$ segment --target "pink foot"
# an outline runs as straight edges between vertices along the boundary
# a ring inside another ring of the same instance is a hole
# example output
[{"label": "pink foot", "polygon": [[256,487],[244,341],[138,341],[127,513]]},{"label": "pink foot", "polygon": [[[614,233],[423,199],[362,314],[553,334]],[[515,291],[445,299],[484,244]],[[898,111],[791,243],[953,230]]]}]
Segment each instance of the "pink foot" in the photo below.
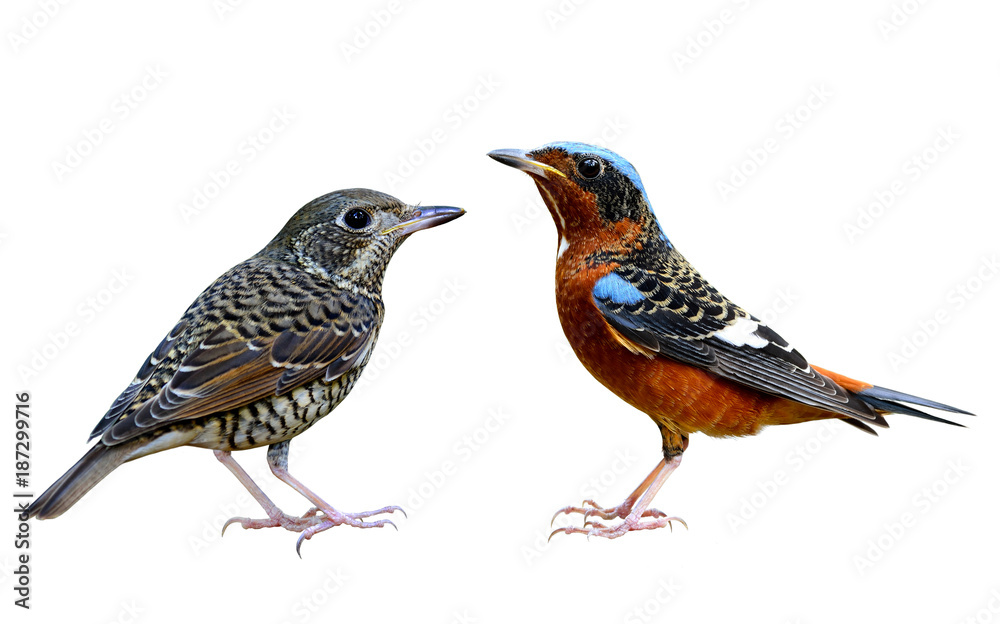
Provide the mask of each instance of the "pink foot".
[{"label": "pink foot", "polygon": [[234,517],[229,519],[222,528],[223,535],[230,524],[238,523],[245,529],[257,529],[279,527],[301,534],[296,544],[296,551],[301,558],[300,550],[302,542],[309,539],[316,534],[339,525],[346,525],[358,528],[375,528],[390,525],[397,528],[393,522],[387,519],[367,520],[371,516],[399,511],[406,515],[404,510],[398,506],[388,506],[372,511],[350,513],[340,512],[332,508],[312,508],[300,517],[290,516],[276,509],[274,513],[265,519],[253,519],[242,517]]},{"label": "pink foot", "polygon": [[[615,507],[609,508],[603,508],[593,500],[587,499],[582,502],[582,506],[567,506],[557,511],[553,516],[550,526],[560,514],[582,513],[585,524],[590,516],[597,516],[605,520],[609,520],[617,518],[625,518],[632,512],[632,501],[626,501]],[[640,517],[651,517],[655,518],[666,517],[666,514],[661,511],[654,509],[645,509]]]},{"label": "pink foot", "polygon": [[299,517],[287,515],[279,510],[271,517],[264,519],[253,519],[245,517],[233,517],[226,521],[221,530],[222,536],[230,524],[238,523],[245,529],[258,529],[276,527],[281,527],[293,532],[300,532],[322,520],[317,517],[314,509]]},{"label": "pink foot", "polygon": [[382,513],[391,513],[397,510],[406,515],[403,509],[397,506],[389,506],[376,511],[353,513],[342,513],[335,510],[321,510],[323,514],[317,514],[315,508],[311,509],[306,515],[313,514],[311,517],[319,519],[316,523],[302,530],[296,544],[296,552],[301,557],[300,549],[303,542],[310,539],[316,534],[336,526],[344,524],[357,528],[379,528],[389,525],[398,531],[398,527],[390,519],[365,520],[365,518]]},{"label": "pink foot", "polygon": [[[583,527],[565,527],[554,530],[550,535],[549,539],[557,533],[573,534],[578,533],[598,537],[614,539],[634,530],[650,530],[669,526],[672,532],[672,522],[676,521],[688,528],[686,522],[678,517],[669,517],[661,511],[653,509],[647,509],[641,514],[628,514],[621,523],[613,526],[608,526],[596,521],[585,521]],[[603,516],[606,520],[620,516],[611,515],[611,510],[599,510],[608,512],[607,516]]]}]

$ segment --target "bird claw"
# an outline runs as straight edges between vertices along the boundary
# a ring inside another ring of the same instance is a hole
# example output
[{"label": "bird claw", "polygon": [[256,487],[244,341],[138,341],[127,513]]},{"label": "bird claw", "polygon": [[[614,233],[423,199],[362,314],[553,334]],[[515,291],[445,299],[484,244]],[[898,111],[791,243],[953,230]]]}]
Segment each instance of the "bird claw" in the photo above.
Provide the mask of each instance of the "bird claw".
[{"label": "bird claw", "polygon": [[404,515],[404,519],[408,517],[405,511],[401,506],[395,505],[391,505],[376,510],[364,512],[346,513],[341,514],[347,517],[357,519],[364,519],[376,515],[391,513],[398,511]]},{"label": "bird claw", "polygon": [[316,507],[311,508],[300,517],[290,516],[281,512],[265,519],[252,519],[244,517],[232,517],[222,526],[222,535],[230,524],[238,523],[245,529],[255,529],[281,527],[300,534],[296,544],[296,552],[301,557],[300,549],[303,542],[312,538],[312,536],[335,526],[346,525],[358,528],[376,528],[390,525],[398,531],[398,526],[390,519],[367,520],[372,516],[399,511],[406,517],[405,509],[394,505],[371,511],[348,513],[335,510]]},{"label": "bird claw", "polygon": [[[580,506],[567,506],[557,511],[554,515],[550,524],[550,528],[557,517],[561,514],[565,514],[578,513],[582,514],[585,522],[592,515],[597,516],[605,520],[610,520],[616,518],[625,518],[631,513],[631,506],[624,503],[618,506],[610,508],[604,508],[595,501],[591,499],[585,499]],[[642,517],[649,516],[655,517],[666,516],[664,513],[654,509],[648,509],[643,512]]]},{"label": "bird claw", "polygon": [[634,530],[651,530],[667,526],[673,531],[672,521],[677,521],[687,529],[688,525],[684,520],[678,517],[670,517],[657,510],[646,510],[640,515],[629,515],[619,524],[611,526],[595,521],[584,520],[583,527],[562,527],[553,531],[549,537],[549,541],[556,533],[563,533],[568,535],[577,533],[586,535],[588,539],[592,536],[614,539]]},{"label": "bird claw", "polygon": [[580,506],[567,506],[560,509],[554,514],[550,522],[550,527],[553,525],[557,517],[562,514],[568,515],[574,513],[584,514],[584,519],[591,514],[595,514],[599,515],[604,514],[616,513],[618,508],[606,509],[602,508],[594,501],[590,499],[585,499]]},{"label": "bird claw", "polygon": [[292,531],[301,531],[307,528],[316,522],[315,514],[306,514],[301,517],[296,517],[281,513],[280,515],[276,515],[265,519],[253,519],[246,517],[233,517],[226,521],[221,530],[221,535],[224,535],[226,530],[231,524],[238,523],[245,529],[256,529],[276,527],[282,527]]},{"label": "bird claw", "polygon": [[[396,505],[391,505],[376,510],[361,512],[335,512],[344,517],[355,519],[364,519],[376,515],[387,513],[393,513],[398,511],[404,515],[404,518],[408,518],[404,508]],[[311,507],[301,518],[306,518],[316,516],[320,511],[326,512],[326,510],[316,507]]]},{"label": "bird claw", "polygon": [[238,521],[242,523],[245,520],[249,520],[249,518],[236,517],[232,517],[226,521],[221,529],[220,534],[221,537],[224,537],[225,532],[229,525],[233,523]]},{"label": "bird claw", "polygon": [[361,519],[379,512],[363,512],[359,514],[347,514],[339,512],[334,512],[339,518],[316,516],[320,521],[302,530],[300,535],[296,542],[296,552],[301,559],[300,549],[303,542],[310,539],[316,534],[338,525],[345,524],[357,528],[380,528],[390,524],[398,533],[398,527],[392,520],[386,519],[367,521]]}]

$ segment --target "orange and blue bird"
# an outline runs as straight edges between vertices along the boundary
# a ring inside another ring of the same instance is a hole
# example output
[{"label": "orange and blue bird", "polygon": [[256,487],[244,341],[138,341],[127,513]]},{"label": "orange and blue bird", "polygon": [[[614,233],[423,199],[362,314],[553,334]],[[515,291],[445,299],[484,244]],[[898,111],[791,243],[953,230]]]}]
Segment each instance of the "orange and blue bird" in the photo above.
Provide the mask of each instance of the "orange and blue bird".
[{"label": "orange and blue bird", "polygon": [[[557,227],[556,298],[560,322],[571,347],[586,369],[602,384],[626,402],[649,415],[661,431],[663,459],[630,496],[616,507],[604,508],[592,500],[558,510],[555,514],[583,514],[583,525],[554,530],[615,539],[633,530],[654,529],[685,521],[649,507],[655,495],[679,465],[693,432],[715,437],[755,435],[764,427],[834,418],[874,435],[872,426],[888,427],[884,414],[897,413],[954,425],[958,424],[910,407],[918,406],[962,414],[970,413],[944,404],[859,381],[809,364],[803,355],[767,325],[722,295],[685,260],[660,227],[636,169],[619,155],[599,146],[559,141],[530,151],[503,149],[488,153],[495,160],[523,171],[533,179]],[[600,522],[621,519],[613,525]]]}]

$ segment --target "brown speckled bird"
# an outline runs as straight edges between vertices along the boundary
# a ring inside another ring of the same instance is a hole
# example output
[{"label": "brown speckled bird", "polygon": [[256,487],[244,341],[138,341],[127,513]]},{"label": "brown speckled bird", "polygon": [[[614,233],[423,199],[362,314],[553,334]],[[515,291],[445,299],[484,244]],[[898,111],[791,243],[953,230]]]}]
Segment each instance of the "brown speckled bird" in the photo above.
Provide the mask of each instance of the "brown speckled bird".
[{"label": "brown speckled bird", "polygon": [[[89,436],[99,441],[62,477],[32,503],[27,515],[44,519],[58,517],[121,463],[185,444],[214,450],[217,457],[242,483],[267,512],[267,519],[231,518],[246,528],[280,527],[301,533],[296,547],[319,532],[341,524],[364,528],[384,526],[392,521],[368,517],[401,509],[395,506],[359,513],[340,513],[287,472],[289,442],[335,408],[351,390],[371,355],[384,316],[381,289],[387,264],[399,245],[412,233],[445,223],[465,214],[459,207],[412,207],[387,194],[365,189],[348,189],[324,195],[303,206],[263,250],[220,276],[196,299],[149,357]],[[273,473],[315,505],[300,518],[280,511],[231,457],[231,451],[249,449],[269,444],[267,459]]]}]

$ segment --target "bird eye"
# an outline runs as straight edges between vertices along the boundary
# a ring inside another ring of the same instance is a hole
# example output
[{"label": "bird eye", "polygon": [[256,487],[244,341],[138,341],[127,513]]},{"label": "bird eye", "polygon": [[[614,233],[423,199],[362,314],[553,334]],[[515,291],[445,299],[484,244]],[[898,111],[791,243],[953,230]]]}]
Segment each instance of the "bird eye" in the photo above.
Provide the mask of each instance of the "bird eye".
[{"label": "bird eye", "polygon": [[344,223],[349,227],[356,230],[362,229],[368,226],[371,222],[371,217],[369,213],[361,209],[356,208],[347,212],[344,217]]},{"label": "bird eye", "polygon": [[603,169],[601,163],[595,158],[588,157],[581,160],[577,165],[577,169],[581,176],[588,179],[592,179],[597,177],[601,174]]}]

